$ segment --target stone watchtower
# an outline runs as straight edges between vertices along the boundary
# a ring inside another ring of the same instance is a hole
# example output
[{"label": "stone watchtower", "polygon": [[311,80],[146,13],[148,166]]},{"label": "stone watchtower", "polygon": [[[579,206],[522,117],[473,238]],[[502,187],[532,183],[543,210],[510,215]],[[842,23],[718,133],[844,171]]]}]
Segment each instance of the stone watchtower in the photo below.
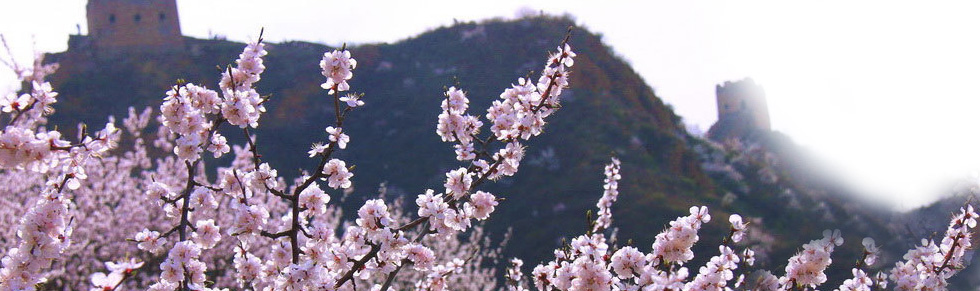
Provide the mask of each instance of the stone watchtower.
[{"label": "stone watchtower", "polygon": [[732,138],[742,138],[747,137],[757,132],[769,132],[771,128],[765,92],[761,86],[756,84],[750,77],[736,82],[727,81],[723,84],[716,86],[716,92],[718,120],[710,129],[708,134],[712,139],[721,140]]},{"label": "stone watchtower", "polygon": [[86,9],[90,44],[99,50],[106,51],[154,51],[181,48],[183,44],[177,10],[176,0],[89,0]]}]

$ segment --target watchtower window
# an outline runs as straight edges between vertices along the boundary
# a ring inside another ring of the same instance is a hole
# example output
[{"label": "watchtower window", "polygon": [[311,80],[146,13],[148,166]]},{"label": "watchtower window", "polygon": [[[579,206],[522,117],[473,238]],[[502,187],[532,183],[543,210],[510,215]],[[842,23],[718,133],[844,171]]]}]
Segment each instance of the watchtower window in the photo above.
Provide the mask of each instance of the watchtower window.
[{"label": "watchtower window", "polygon": [[134,21],[138,23],[139,22],[141,21],[141,16],[140,14],[136,14],[135,16],[134,14]]},{"label": "watchtower window", "polygon": [[110,24],[114,24],[116,20],[116,18],[114,14],[110,14],[108,19]]},{"label": "watchtower window", "polygon": [[166,19],[166,15],[163,13],[159,13],[159,19],[161,22],[165,20]]}]

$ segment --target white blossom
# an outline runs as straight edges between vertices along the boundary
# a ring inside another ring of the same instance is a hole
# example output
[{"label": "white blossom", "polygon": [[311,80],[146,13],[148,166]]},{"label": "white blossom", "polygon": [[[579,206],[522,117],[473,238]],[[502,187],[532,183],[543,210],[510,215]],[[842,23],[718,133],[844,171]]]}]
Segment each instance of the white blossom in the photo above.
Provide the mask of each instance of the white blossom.
[{"label": "white blossom", "polygon": [[324,89],[331,90],[330,95],[335,90],[341,92],[349,90],[350,86],[347,82],[353,75],[352,70],[356,68],[357,61],[351,57],[350,52],[346,50],[333,50],[335,51],[325,53],[320,63],[323,76],[327,77],[327,81],[320,86]]}]

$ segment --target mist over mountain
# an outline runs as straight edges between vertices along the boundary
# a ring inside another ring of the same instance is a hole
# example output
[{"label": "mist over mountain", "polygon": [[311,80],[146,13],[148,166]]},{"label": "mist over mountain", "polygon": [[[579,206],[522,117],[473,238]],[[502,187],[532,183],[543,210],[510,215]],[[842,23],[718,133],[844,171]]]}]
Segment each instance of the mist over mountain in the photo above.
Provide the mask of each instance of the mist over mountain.
[{"label": "mist over mountain", "polygon": [[[612,155],[623,160],[619,200],[612,208],[621,246],[631,239],[636,246],[646,250],[666,224],[695,205],[709,206],[713,220],[703,230],[695,251],[703,259],[688,266],[700,266],[728,232],[727,215],[737,212],[752,223],[747,243],[759,253],[759,267],[781,274],[788,258],[808,241],[821,238],[823,229],[842,229],[846,244],[834,254],[836,267],[827,286],[835,286],[851,274],[842,266],[861,258],[861,238],[871,236],[886,247],[884,262],[893,262],[911,245],[897,238],[892,213],[865,205],[850,196],[851,190],[814,170],[812,160],[787,137],[769,130],[740,138],[713,141],[688,134],[679,116],[655,94],[654,90],[595,34],[564,17],[540,16],[507,21],[492,20],[441,27],[395,43],[349,45],[352,55],[359,62],[350,86],[368,104],[351,113],[344,126],[352,141],[338,156],[355,165],[354,192],[343,202],[348,213],[375,195],[383,182],[389,195],[404,196],[410,201],[429,188],[441,191],[447,170],[459,167],[450,144],[441,142],[435,130],[444,88],[457,85],[469,93],[472,110],[483,110],[508,86],[539,67],[572,26],[571,44],[578,55],[562,105],[541,136],[529,143],[520,173],[484,187],[504,200],[487,225],[496,240],[511,228],[514,234],[504,254],[523,258],[531,265],[549,258],[562,241],[586,231],[586,212],[593,209],[602,192],[602,168]],[[61,69],[49,79],[61,95],[50,124],[72,129],[76,123],[102,124],[108,115],[125,116],[129,106],[158,108],[165,92],[180,80],[215,88],[223,66],[232,62],[245,44],[227,41],[185,38],[180,47],[150,52],[108,52],[85,46],[81,38],[66,52],[47,55],[46,61],[61,63]],[[267,69],[256,86],[259,93],[272,96],[255,132],[261,157],[289,178],[316,165],[306,154],[312,143],[326,140],[325,127],[331,124],[334,109],[325,91],[318,63],[323,53],[335,48],[305,41],[268,44]],[[243,143],[241,136],[229,135],[229,142]],[[228,164],[228,157],[209,164]]]}]

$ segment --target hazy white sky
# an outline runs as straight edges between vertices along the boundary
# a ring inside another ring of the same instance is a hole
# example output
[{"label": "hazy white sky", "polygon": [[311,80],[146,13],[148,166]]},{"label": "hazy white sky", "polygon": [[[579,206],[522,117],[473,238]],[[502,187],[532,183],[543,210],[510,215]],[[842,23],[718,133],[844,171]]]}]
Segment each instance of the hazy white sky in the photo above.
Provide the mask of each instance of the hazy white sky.
[{"label": "hazy white sky", "polygon": [[[178,4],[183,34],[202,38],[215,34],[242,41],[254,38],[263,26],[270,41],[303,40],[337,45],[341,43],[392,42],[458,20],[478,20],[493,17],[513,17],[518,10],[541,10],[554,14],[571,13],[581,25],[601,34],[687,122],[706,130],[715,120],[714,84],[751,76],[767,90],[773,127],[813,150],[873,197],[905,209],[934,200],[952,182],[980,171],[980,113],[980,95],[974,85],[980,81],[980,6],[972,1],[925,1],[913,4],[902,1],[660,1],[488,1],[337,1],[179,0]],[[63,51],[68,34],[75,33],[77,23],[85,33],[85,0],[5,1],[0,12],[0,33],[5,34],[20,60],[30,59],[32,35],[39,51]],[[0,73],[0,89],[10,89],[10,73]]]}]

